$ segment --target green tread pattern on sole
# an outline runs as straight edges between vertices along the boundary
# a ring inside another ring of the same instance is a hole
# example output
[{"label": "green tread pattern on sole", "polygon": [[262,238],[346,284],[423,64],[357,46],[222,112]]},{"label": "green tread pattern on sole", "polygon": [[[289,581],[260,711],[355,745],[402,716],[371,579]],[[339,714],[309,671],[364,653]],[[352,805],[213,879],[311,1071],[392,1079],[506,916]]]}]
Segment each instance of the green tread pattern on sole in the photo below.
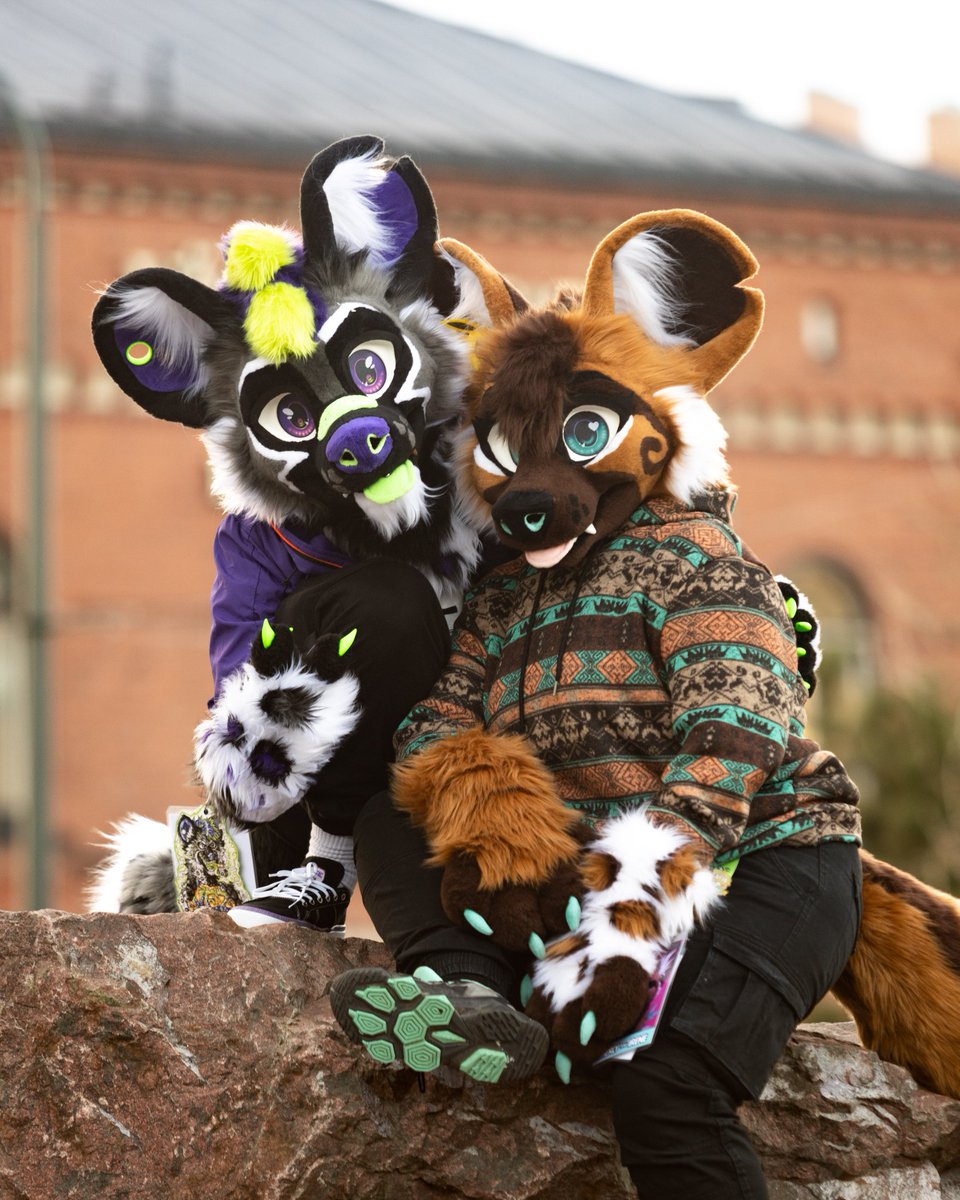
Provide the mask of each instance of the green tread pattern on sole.
[{"label": "green tread pattern on sole", "polygon": [[391,1042],[382,1039],[374,1040],[363,1039],[362,1043],[368,1054],[379,1063],[384,1064],[393,1063],[396,1059],[396,1054],[393,1046]]},{"label": "green tread pattern on sole", "polygon": [[342,1027],[361,1045],[373,1061],[382,1066],[405,1066],[419,1072],[432,1072],[445,1064],[477,1082],[494,1083],[525,1077],[540,1067],[546,1052],[546,1034],[541,1045],[526,1029],[518,1031],[515,1013],[487,1013],[462,1017],[450,997],[424,991],[413,976],[389,976],[379,968],[357,969],[354,980],[333,992],[333,1008]]},{"label": "green tread pattern on sole", "polygon": [[494,1083],[498,1081],[508,1063],[508,1056],[503,1051],[490,1048],[479,1048],[460,1063],[459,1070],[476,1081]]}]

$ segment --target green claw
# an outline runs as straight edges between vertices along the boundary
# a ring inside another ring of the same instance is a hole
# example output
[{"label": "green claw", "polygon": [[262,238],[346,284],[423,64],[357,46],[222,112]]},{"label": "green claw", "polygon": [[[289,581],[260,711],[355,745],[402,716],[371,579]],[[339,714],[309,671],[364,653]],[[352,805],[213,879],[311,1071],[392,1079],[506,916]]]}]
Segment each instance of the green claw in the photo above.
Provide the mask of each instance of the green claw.
[{"label": "green claw", "polygon": [[795,624],[795,629],[799,632],[803,633],[810,632],[813,628],[811,623],[804,621],[797,621]]},{"label": "green claw", "polygon": [[811,684],[809,681],[803,680],[803,685],[808,692],[811,690]]},{"label": "green claw", "polygon": [[589,1042],[596,1030],[597,1024],[597,1020],[595,1015],[592,1010],[586,1013],[581,1022],[579,1036],[581,1046],[586,1046]]},{"label": "green claw", "polygon": [[357,627],[345,634],[339,641],[338,646],[338,656],[343,657],[354,643],[358,632]]},{"label": "green claw", "polygon": [[543,959],[546,955],[546,948],[542,938],[535,932],[530,935],[528,943],[531,953],[538,959]]},{"label": "green claw", "polygon": [[575,932],[578,928],[580,923],[582,913],[581,904],[576,896],[571,896],[566,907],[565,914],[566,923],[571,932]]},{"label": "green claw", "polygon": [[463,912],[464,920],[476,931],[485,936],[490,936],[494,933],[488,922],[478,913],[474,910],[466,908]]},{"label": "green claw", "polygon": [[792,621],[798,610],[798,602],[791,597],[788,597],[785,601],[786,610]]},{"label": "green claw", "polygon": [[568,1056],[561,1052],[557,1052],[555,1059],[555,1069],[560,1079],[565,1085],[569,1085],[571,1076],[572,1064]]},{"label": "green claw", "polygon": [[529,975],[525,975],[520,984],[520,995],[521,1003],[525,1008],[531,997],[534,989],[532,980]]},{"label": "green claw", "polygon": [[805,657],[807,653],[806,649],[802,647],[797,647],[797,653],[798,657]]},{"label": "green claw", "polygon": [[272,627],[268,619],[264,618],[261,628],[261,641],[264,648],[267,649],[271,646],[276,636],[276,632]]}]

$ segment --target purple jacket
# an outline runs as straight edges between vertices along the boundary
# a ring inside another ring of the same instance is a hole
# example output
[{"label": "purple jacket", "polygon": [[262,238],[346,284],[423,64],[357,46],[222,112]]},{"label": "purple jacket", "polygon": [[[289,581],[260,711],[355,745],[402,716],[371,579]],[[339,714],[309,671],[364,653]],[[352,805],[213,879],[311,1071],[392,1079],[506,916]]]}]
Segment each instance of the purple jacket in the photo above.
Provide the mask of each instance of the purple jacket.
[{"label": "purple jacket", "polygon": [[215,533],[214,548],[216,575],[211,594],[212,623],[209,648],[215,695],[219,694],[223,681],[249,659],[251,647],[264,619],[273,620],[281,600],[309,576],[321,575],[353,563],[322,534],[304,542],[285,529],[250,518],[229,514],[223,520]]}]

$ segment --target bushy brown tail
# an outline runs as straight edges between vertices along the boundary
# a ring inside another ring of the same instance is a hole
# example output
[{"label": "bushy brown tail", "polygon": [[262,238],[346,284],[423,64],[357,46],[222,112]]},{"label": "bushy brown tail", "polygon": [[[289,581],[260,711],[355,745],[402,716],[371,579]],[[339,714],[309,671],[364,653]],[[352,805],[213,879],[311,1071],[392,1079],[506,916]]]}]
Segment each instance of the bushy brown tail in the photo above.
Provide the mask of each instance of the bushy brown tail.
[{"label": "bushy brown tail", "polygon": [[923,1087],[960,1099],[960,901],[924,885],[910,875],[862,852],[864,909],[860,935],[848,965],[833,991],[854,1017],[863,1044],[888,1061],[904,1066]]}]

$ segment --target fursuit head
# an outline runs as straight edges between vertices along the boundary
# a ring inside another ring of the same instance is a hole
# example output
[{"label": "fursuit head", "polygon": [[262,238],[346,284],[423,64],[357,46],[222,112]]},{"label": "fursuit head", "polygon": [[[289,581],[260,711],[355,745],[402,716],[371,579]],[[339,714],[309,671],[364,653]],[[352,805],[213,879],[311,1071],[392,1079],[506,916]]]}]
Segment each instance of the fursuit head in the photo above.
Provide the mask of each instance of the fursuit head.
[{"label": "fursuit head", "polygon": [[[93,312],[93,339],[102,362],[119,388],[150,415],[199,430],[212,473],[212,489],[226,515],[270,544],[294,531],[301,544],[323,537],[350,563],[385,558],[410,564],[429,580],[445,610],[455,609],[480,556],[480,536],[457,499],[452,466],[468,365],[468,343],[457,321],[454,264],[438,247],[437,213],[427,182],[411,159],[387,157],[381,139],[364,135],[339,141],[317,154],[303,174],[300,192],[301,231],[242,220],[222,240],[223,272],[216,288],[161,265],[132,271],[107,286]],[[260,620],[275,621],[275,607],[260,611],[266,586],[251,569],[248,596],[237,595],[234,608],[257,617],[240,648],[240,658],[195,736],[195,763],[213,819],[269,822],[295,805],[356,723],[358,683],[335,654],[297,657],[286,627],[260,632]],[[106,886],[91,893],[103,908],[105,891],[117,893],[124,856],[140,864],[140,879],[165,848],[165,827],[134,817],[117,828]],[[169,898],[134,880],[122,886],[129,912],[169,907]],[[237,556],[260,562],[252,537]]]},{"label": "fursuit head", "polygon": [[[591,553],[613,547],[639,505],[696,508],[699,497],[729,490],[725,430],[706,397],[748,350],[762,325],[763,295],[747,282],[758,267],[749,249],[726,227],[697,212],[673,210],[639,214],[603,239],[589,263],[582,292],[563,291],[546,307],[530,309],[479,254],[449,239],[442,243],[456,265],[464,315],[476,324],[474,368],[467,392],[468,419],[458,449],[462,491],[475,516],[536,569],[529,584],[514,571],[509,585],[534,589],[557,572],[589,569]],[[586,745],[589,704],[560,712],[556,688],[564,681],[562,657],[586,649],[565,641],[563,611],[547,584],[544,605],[525,608],[527,626],[560,643],[547,690],[540,689],[541,654],[524,724],[522,679],[529,662],[508,674],[510,639],[527,637],[508,590],[487,583],[483,627],[466,626],[459,665],[451,659],[449,693],[466,715],[455,734],[441,709],[411,714],[413,753],[395,768],[394,798],[425,831],[436,864],[444,867],[444,904],[448,915],[517,950],[530,945],[538,959],[525,992],[528,1010],[550,1028],[555,1045],[593,1046],[604,997],[616,997],[618,972],[645,991],[659,957],[722,901],[722,881],[677,824],[652,822],[637,808],[601,822],[599,837],[586,836],[561,798],[562,776],[582,756],[597,770],[603,754]],[[960,905],[864,852],[863,920],[854,952],[833,991],[854,1016],[865,1045],[910,1070],[922,1085],[960,1098]],[[800,638],[788,624],[797,606],[788,602],[783,661]],[[504,678],[491,675],[493,635]],[[471,677],[483,700],[463,699]],[[485,727],[484,704],[501,723]],[[530,741],[539,719],[543,741]]]},{"label": "fursuit head", "polygon": [[[233,226],[221,243],[225,269],[216,289],[163,266],[136,270],[111,283],[93,311],[93,338],[102,362],[118,386],[150,415],[200,430],[212,471],[212,488],[224,511],[279,525],[294,519],[301,530],[325,532],[349,556],[364,560],[388,553],[421,569],[441,591],[450,579],[461,588],[478,557],[477,539],[460,514],[450,482],[450,442],[460,414],[466,363],[463,338],[447,318],[456,302],[451,264],[437,249],[437,215],[427,183],[410,158],[390,159],[377,137],[357,137],[338,142],[316,155],[303,176],[300,195],[301,232],[246,220]],[[457,569],[441,574],[438,564],[451,558]]]}]

